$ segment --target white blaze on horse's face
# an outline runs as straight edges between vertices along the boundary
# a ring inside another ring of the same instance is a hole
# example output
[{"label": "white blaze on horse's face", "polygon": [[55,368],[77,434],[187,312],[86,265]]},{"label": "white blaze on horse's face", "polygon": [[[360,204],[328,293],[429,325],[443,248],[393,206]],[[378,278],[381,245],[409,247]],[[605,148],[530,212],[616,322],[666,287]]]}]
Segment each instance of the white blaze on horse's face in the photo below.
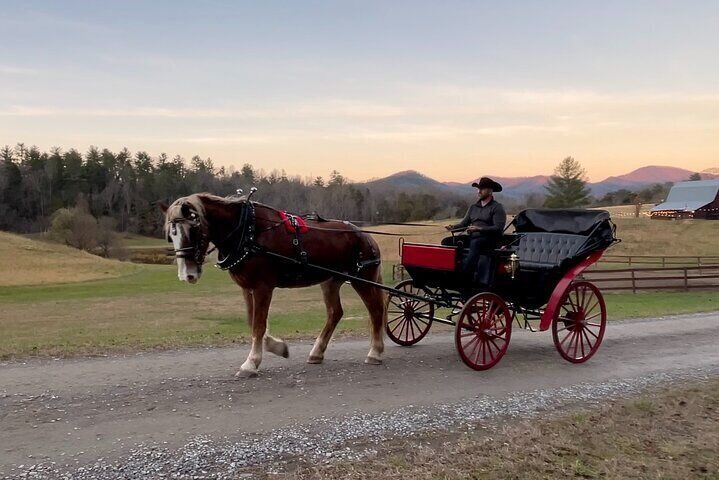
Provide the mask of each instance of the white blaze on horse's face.
[{"label": "white blaze on horse's face", "polygon": [[[178,269],[178,277],[180,281],[186,281],[192,284],[196,283],[199,279],[202,273],[202,266],[190,258],[178,257],[176,258]],[[188,246],[190,236],[185,224],[179,223],[170,227],[169,236],[172,241],[175,250],[179,250]]]}]

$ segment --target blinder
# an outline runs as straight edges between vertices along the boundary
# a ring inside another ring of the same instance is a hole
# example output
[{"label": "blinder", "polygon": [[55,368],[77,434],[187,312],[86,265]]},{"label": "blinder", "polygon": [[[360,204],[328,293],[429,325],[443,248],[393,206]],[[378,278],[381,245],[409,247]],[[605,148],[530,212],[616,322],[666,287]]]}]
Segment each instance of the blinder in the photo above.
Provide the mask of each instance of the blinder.
[{"label": "blinder", "polygon": [[171,235],[177,235],[178,224],[188,224],[188,235],[189,245],[174,249],[175,258],[189,258],[195,260],[199,266],[203,264],[206,250],[208,243],[206,237],[203,232],[201,222],[198,214],[194,211],[190,211],[183,206],[182,212],[188,217],[173,220],[169,222],[169,228],[167,238],[168,242],[172,243]]}]

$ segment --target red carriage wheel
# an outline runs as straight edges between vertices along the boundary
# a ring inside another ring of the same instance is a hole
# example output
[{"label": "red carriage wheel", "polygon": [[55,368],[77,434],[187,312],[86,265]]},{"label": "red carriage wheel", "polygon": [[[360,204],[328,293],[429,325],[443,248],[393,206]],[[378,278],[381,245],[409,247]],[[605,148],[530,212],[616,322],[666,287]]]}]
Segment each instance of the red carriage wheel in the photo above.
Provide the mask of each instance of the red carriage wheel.
[{"label": "red carriage wheel", "polygon": [[462,360],[471,368],[477,370],[486,370],[497,364],[506,352],[511,336],[512,319],[508,306],[498,295],[491,293],[479,293],[466,302],[457,321],[455,331],[455,339],[456,347]]},{"label": "red carriage wheel", "polygon": [[[409,298],[394,293],[390,293],[387,300],[387,312],[388,318],[386,329],[388,337],[394,342],[403,346],[410,346],[420,341],[428,332],[431,326],[434,313],[434,306],[432,302]],[[414,286],[412,280],[406,280],[399,283],[394,289],[415,295],[424,295],[426,292]]]},{"label": "red carriage wheel", "polygon": [[561,356],[568,361],[574,363],[581,363],[586,361],[595,353],[602,341],[606,325],[606,306],[601,292],[594,284],[584,281],[580,281],[571,284],[565,293],[563,297],[552,324],[552,331],[554,343]]}]

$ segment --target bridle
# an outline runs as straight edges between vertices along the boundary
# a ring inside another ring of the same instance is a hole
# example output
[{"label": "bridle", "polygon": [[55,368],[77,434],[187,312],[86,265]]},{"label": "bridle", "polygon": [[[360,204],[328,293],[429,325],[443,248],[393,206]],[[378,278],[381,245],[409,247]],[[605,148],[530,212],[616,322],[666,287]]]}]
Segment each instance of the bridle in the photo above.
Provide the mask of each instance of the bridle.
[{"label": "bridle", "polygon": [[[176,258],[193,259],[200,267],[204,262],[209,241],[203,230],[199,215],[195,212],[191,212],[188,218],[184,218],[174,219],[169,222],[170,227],[170,231],[173,236],[177,234],[177,228],[178,224],[185,223],[189,225],[189,231],[188,236],[191,242],[196,238],[197,240],[188,246],[179,248],[174,248],[174,254]],[[168,236],[168,242],[173,243],[169,234]]]}]

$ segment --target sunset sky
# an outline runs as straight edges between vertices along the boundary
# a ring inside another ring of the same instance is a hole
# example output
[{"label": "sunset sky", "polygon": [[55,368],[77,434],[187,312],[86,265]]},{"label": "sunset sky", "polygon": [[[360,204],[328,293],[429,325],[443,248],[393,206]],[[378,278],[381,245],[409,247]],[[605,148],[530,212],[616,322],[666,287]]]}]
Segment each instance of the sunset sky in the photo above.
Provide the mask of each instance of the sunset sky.
[{"label": "sunset sky", "polygon": [[55,146],[85,150],[89,145],[212,158],[217,166],[250,163],[265,170],[284,169],[290,174],[325,175],[334,169],[357,181],[413,168],[440,180],[466,181],[482,174],[513,176],[550,173],[558,161],[570,154],[585,165],[593,181],[652,163],[696,170],[719,166],[719,2],[662,1],[542,2],[414,2],[360,1],[156,2],[3,2],[0,18],[0,144],[24,143],[46,149]]}]

